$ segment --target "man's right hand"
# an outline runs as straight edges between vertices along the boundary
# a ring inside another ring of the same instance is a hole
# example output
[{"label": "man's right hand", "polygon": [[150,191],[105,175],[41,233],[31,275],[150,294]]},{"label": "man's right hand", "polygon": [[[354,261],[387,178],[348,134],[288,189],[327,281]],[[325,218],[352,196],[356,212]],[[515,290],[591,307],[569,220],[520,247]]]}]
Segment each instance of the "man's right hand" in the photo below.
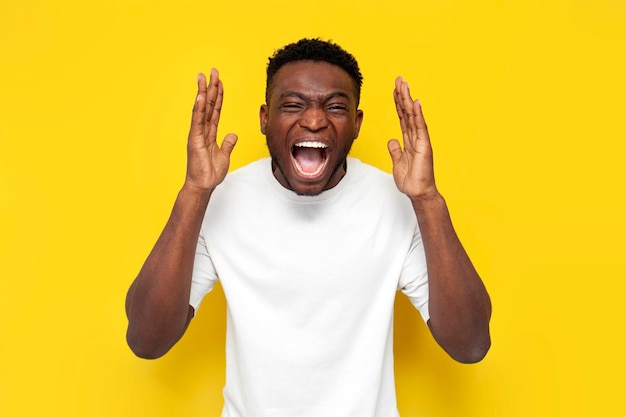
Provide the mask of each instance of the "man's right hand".
[{"label": "man's right hand", "polygon": [[230,155],[237,141],[237,136],[232,133],[226,135],[222,143],[221,147],[217,145],[216,138],[223,98],[223,86],[216,69],[211,69],[208,87],[205,75],[201,73],[197,76],[198,89],[194,107],[188,141],[188,161],[185,186],[200,191],[212,192],[224,179],[228,171],[230,160]]},{"label": "man's right hand", "polygon": [[126,310],[129,321],[127,336],[128,344],[136,355],[145,358],[156,358],[162,356],[182,337],[193,315],[193,309],[189,304],[195,253],[202,222],[211,193],[224,179],[228,171],[231,153],[237,141],[237,135],[227,134],[220,148],[215,141],[223,98],[223,87],[216,70],[212,68],[208,87],[204,74],[198,74],[198,90],[193,112],[188,141],[188,163],[185,183],[178,195],[169,219],[155,245],[127,293]]}]

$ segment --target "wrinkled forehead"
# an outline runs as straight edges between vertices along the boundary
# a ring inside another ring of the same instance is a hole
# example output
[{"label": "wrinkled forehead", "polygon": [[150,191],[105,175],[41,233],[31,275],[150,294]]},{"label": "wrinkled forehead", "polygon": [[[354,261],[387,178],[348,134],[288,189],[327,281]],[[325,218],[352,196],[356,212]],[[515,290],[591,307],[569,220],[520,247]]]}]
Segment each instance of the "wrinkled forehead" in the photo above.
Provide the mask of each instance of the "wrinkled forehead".
[{"label": "wrinkled forehead", "polygon": [[266,93],[267,100],[270,101],[274,98],[289,93],[299,93],[312,96],[327,96],[330,94],[343,93],[356,103],[356,87],[355,83],[347,72],[342,68],[336,65],[323,61],[308,61],[296,61],[285,64],[277,71],[269,84]]}]

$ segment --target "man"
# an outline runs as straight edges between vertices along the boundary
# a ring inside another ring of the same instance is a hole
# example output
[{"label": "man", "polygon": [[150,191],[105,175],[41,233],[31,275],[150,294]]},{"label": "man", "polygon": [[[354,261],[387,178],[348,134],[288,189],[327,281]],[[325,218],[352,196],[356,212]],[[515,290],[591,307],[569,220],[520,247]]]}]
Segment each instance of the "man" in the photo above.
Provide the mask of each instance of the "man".
[{"label": "man", "polygon": [[438,343],[457,361],[469,363],[481,360],[490,347],[489,322],[491,311],[489,296],[454,231],[444,200],[434,182],[431,145],[419,101],[411,99],[408,84],[401,78],[396,79],[394,97],[405,146],[392,139],[387,146],[393,162],[393,177],[348,156],[349,149],[359,133],[364,114],[358,108],[362,78],[356,60],[336,44],[315,39],[303,39],[276,52],[267,66],[266,104],[260,107],[260,125],[272,157],[251,164],[226,176],[237,137],[229,133],[219,147],[216,137],[224,90],[216,70],[211,70],[209,82],[200,74],[189,136],[187,176],[167,224],[127,295],[128,343],[137,356],[154,359],[166,353],[181,338],[203,297],[220,280],[228,303],[227,370],[223,416],[379,416],[397,416],[392,357],[392,322],[394,298],[398,289],[404,292],[420,312]]}]

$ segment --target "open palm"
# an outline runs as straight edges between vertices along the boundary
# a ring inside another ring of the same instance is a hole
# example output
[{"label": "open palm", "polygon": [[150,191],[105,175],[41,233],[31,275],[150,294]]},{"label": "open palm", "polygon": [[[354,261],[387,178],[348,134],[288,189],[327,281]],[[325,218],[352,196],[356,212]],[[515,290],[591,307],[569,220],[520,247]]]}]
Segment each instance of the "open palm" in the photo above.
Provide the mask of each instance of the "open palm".
[{"label": "open palm", "polygon": [[198,89],[193,111],[188,140],[188,161],[186,179],[186,184],[190,186],[205,190],[212,190],[223,181],[228,171],[230,160],[230,155],[237,141],[237,137],[234,133],[226,135],[220,148],[217,144],[216,139],[223,99],[223,85],[216,70],[212,68],[208,85],[204,74],[198,74]]},{"label": "open palm", "polygon": [[420,101],[411,99],[408,83],[402,77],[398,77],[395,82],[394,99],[402,133],[403,149],[398,140],[393,139],[388,142],[388,148],[393,164],[393,176],[398,189],[413,200],[426,199],[438,194],[435,184],[434,175],[432,149],[426,123],[423,116]]}]

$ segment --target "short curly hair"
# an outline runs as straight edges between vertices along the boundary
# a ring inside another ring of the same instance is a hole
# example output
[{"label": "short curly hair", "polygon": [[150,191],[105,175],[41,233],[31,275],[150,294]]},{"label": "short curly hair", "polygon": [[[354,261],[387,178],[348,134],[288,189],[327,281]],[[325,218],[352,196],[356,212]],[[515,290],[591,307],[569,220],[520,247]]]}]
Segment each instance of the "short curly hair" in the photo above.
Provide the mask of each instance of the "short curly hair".
[{"label": "short curly hair", "polygon": [[309,39],[304,38],[296,42],[289,44],[278,50],[270,57],[267,67],[267,74],[265,98],[268,104],[273,80],[275,75],[281,67],[290,62],[311,60],[326,62],[340,67],[347,72],[352,79],[354,84],[356,103],[358,107],[360,99],[360,95],[363,78],[356,60],[353,55],[344,50],[343,48],[331,41],[324,41],[318,38]]}]

